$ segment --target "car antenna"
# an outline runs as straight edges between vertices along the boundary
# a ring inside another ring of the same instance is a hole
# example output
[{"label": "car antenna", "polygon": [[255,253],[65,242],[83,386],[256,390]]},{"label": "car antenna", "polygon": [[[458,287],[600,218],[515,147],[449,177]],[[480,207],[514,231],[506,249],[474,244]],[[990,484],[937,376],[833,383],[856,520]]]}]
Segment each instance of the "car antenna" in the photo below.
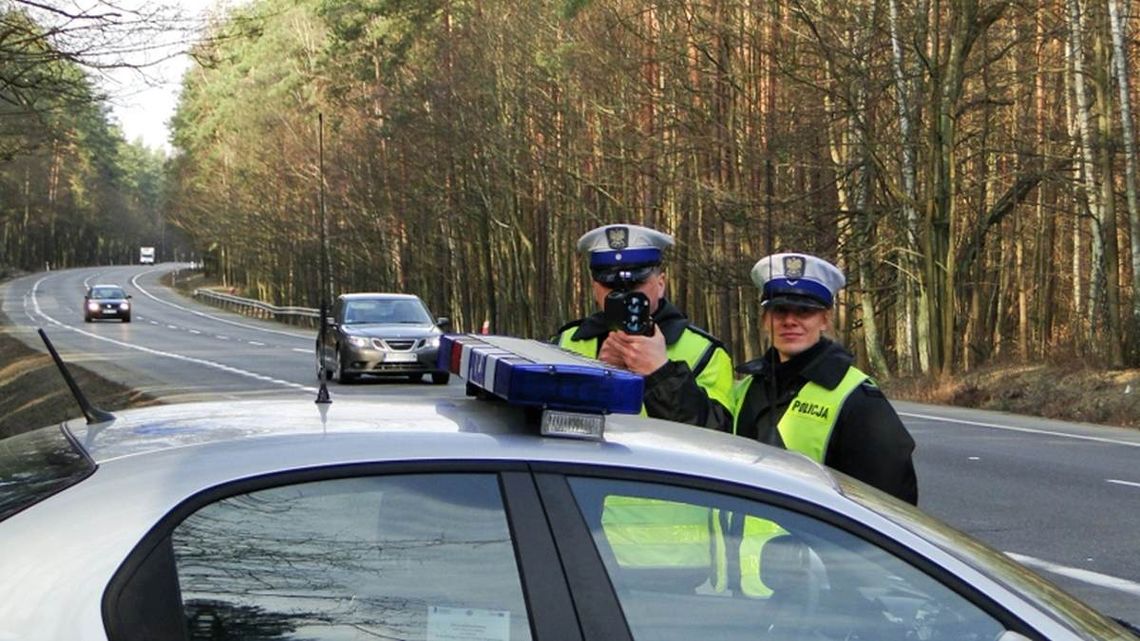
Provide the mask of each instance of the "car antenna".
[{"label": "car antenna", "polygon": [[[320,242],[320,267],[319,271],[320,307],[319,332],[317,344],[318,376],[320,384],[315,402],[322,406],[322,410],[327,410],[327,405],[332,403],[326,382],[326,369],[324,355],[328,313],[328,300],[331,266],[329,262],[327,243],[327,224],[326,220],[323,160],[323,113],[318,113],[318,166],[319,188]],[[325,412],[321,412],[324,420]]]},{"label": "car antenna", "polygon": [[113,420],[116,418],[113,414],[92,405],[80,389],[59,354],[43,329],[38,327],[38,332],[64,379],[86,418],[88,424],[100,423]]}]

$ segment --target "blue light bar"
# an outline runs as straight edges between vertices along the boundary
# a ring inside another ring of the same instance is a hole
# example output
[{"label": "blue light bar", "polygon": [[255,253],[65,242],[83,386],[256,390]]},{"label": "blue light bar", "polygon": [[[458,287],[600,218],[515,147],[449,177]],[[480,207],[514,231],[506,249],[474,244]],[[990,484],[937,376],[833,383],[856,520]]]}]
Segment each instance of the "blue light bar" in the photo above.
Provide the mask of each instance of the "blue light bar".
[{"label": "blue light bar", "polygon": [[508,337],[459,334],[441,336],[437,366],[465,379],[469,383],[512,404],[576,412],[638,414],[642,408],[644,382],[641,376],[539,341]]}]

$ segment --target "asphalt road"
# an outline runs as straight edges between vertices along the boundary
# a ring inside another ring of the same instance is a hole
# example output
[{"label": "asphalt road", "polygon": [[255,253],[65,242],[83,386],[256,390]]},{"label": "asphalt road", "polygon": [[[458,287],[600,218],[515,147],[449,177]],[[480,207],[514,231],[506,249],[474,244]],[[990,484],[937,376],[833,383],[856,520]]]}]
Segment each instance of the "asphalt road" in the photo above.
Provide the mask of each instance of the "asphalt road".
[{"label": "asphalt road", "polygon": [[[1140,622],[1140,432],[981,411],[898,402],[896,406],[916,440],[921,508],[950,524],[1011,555],[1109,615]],[[314,332],[254,320],[189,301],[157,282],[173,265],[90,268],[44,273],[13,280],[0,288],[0,308],[17,327],[16,336],[42,350],[35,328],[44,327],[64,358],[103,373],[108,378],[170,401],[277,396],[316,396]],[[133,295],[133,323],[83,322],[82,303],[86,285],[94,283],[120,283]],[[455,379],[447,386],[378,380],[347,386],[330,385],[333,395],[416,395],[447,396],[463,394],[462,382]]]}]

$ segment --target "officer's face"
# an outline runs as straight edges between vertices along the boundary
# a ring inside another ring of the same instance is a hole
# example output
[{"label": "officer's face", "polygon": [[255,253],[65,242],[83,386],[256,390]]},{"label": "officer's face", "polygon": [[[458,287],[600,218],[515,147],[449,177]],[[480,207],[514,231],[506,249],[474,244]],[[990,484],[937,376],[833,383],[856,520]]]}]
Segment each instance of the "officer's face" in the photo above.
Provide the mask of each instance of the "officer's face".
[{"label": "officer's face", "polygon": [[807,350],[820,341],[824,330],[829,325],[829,310],[814,309],[789,306],[765,308],[764,315],[764,325],[772,338],[772,342],[780,357],[781,362],[787,361],[794,356]]},{"label": "officer's face", "polygon": [[[651,315],[657,311],[658,305],[665,292],[665,274],[659,270],[652,273],[647,279],[629,290],[643,292],[649,298]],[[593,281],[593,292],[598,309],[604,309],[606,296],[615,289],[597,281]]]}]

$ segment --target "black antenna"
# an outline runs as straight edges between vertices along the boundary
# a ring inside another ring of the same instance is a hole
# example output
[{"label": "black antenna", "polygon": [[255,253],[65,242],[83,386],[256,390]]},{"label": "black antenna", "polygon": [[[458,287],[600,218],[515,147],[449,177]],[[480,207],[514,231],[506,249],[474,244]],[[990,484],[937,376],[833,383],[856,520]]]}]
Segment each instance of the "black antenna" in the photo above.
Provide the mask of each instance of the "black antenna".
[{"label": "black antenna", "polygon": [[80,389],[52,343],[43,329],[39,327],[38,332],[79,406],[87,420],[87,424],[100,423],[113,420],[116,418],[113,414],[92,405]]},{"label": "black antenna", "polygon": [[[774,346],[774,322],[770,313],[761,315],[768,318],[769,361],[770,368],[769,385],[769,409],[768,413],[769,427],[769,434],[775,434],[777,429],[776,420],[778,386],[776,379],[776,367],[780,358]],[[770,280],[773,274],[772,265],[774,246],[774,233],[772,220],[773,180],[773,168],[770,153],[766,157],[765,165],[766,183],[765,201],[767,233],[768,276]]]},{"label": "black antenna", "polygon": [[320,255],[321,268],[319,269],[320,311],[318,345],[318,374],[320,385],[315,403],[324,405],[332,402],[326,383],[325,354],[325,341],[328,310],[328,298],[331,288],[331,268],[327,244],[327,220],[326,216],[323,162],[323,113],[318,113],[319,204],[320,228]]}]

